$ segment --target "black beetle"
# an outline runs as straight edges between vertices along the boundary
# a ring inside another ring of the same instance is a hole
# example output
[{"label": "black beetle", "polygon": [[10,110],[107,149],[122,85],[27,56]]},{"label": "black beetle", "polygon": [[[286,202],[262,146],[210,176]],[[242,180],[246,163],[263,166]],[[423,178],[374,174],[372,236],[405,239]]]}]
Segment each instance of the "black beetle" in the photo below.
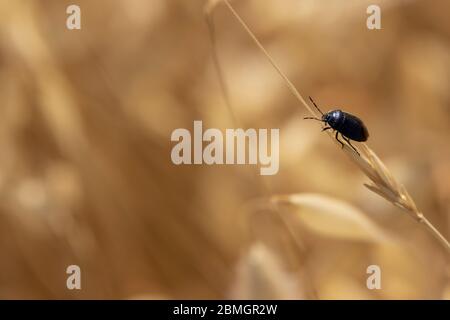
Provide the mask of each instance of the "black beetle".
[{"label": "black beetle", "polygon": [[338,137],[339,132],[346,142],[352,147],[355,152],[359,155],[359,153],[356,149],[351,143],[350,140],[361,142],[368,140],[369,135],[368,131],[362,120],[357,117],[353,115],[338,109],[330,111],[324,114],[319,108],[310,96],[309,98],[313,104],[322,115],[321,119],[313,117],[306,117],[303,119],[312,119],[320,121],[325,123],[329,126],[324,127],[322,131],[332,129],[336,131],[335,139],[344,147],[344,144]]}]

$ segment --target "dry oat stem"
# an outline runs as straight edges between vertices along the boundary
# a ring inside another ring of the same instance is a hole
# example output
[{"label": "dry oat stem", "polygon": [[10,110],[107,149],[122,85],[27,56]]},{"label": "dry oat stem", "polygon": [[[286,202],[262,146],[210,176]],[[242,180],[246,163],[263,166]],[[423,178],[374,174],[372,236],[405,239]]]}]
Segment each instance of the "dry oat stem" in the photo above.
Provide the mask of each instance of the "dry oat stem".
[{"label": "dry oat stem", "polygon": [[[346,145],[342,149],[357,166],[372,182],[368,184],[364,184],[367,188],[403,210],[436,238],[449,253],[450,251],[450,245],[447,240],[431,223],[418,209],[415,203],[403,185],[398,182],[379,158],[365,143],[361,143],[359,148],[361,155],[359,156],[356,152]],[[214,34],[211,14],[219,3],[223,2],[244,29],[263,53],[285,82],[289,90],[312,115],[316,117],[320,116],[308,104],[293,84],[282,71],[251,30],[235,10],[228,0],[209,0],[205,7],[205,11],[213,42],[214,40]],[[219,77],[221,77],[221,72],[218,66],[217,52],[214,51],[215,63],[219,71]],[[227,94],[225,89],[227,104],[230,110]],[[327,134],[337,143],[331,133]],[[223,80],[221,79],[221,84],[224,89],[225,87]]]}]

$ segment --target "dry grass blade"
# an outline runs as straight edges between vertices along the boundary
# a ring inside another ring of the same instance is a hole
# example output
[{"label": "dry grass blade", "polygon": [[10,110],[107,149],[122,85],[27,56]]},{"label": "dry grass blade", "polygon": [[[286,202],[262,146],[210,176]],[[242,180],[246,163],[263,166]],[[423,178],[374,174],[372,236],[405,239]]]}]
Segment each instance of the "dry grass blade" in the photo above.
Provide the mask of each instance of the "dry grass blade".
[{"label": "dry grass blade", "polygon": [[363,212],[351,205],[343,201],[325,195],[310,193],[303,193],[301,194],[281,195],[272,197],[272,201],[279,206],[284,205],[294,208],[296,213],[295,217],[301,221],[307,228],[316,233],[329,237],[341,239],[374,242],[380,243],[394,240],[368,218]]},{"label": "dry grass blade", "polygon": [[[366,144],[362,143],[360,148],[361,156],[347,146],[342,149],[350,158],[367,176],[371,180],[373,184],[365,185],[368,189],[378,194],[387,200],[405,211],[419,223],[425,227],[443,246],[450,253],[450,245],[446,238],[430,223],[418,209],[413,200],[404,187],[397,181],[378,157]],[[269,54],[251,30],[235,10],[228,0],[222,0],[236,19],[266,57],[277,72],[282,77],[290,91],[311,114],[317,117],[316,112],[308,105],[303,97]],[[210,5],[206,11],[209,18],[215,6],[219,2],[215,1],[209,1],[215,5]],[[334,139],[329,132],[329,136]]]}]

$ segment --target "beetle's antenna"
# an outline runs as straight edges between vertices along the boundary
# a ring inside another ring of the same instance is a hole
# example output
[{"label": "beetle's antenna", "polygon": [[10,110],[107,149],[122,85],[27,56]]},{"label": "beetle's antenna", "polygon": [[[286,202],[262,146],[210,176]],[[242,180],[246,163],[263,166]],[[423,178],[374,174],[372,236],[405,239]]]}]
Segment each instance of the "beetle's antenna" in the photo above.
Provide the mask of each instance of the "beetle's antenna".
[{"label": "beetle's antenna", "polygon": [[323,120],[318,118],[312,117],[305,117],[302,119],[311,119],[315,120],[320,121],[322,122]]},{"label": "beetle's antenna", "polygon": [[323,115],[324,115],[322,111],[320,109],[316,104],[312,98],[311,97],[310,95],[309,97],[310,101],[311,101],[318,111]]}]

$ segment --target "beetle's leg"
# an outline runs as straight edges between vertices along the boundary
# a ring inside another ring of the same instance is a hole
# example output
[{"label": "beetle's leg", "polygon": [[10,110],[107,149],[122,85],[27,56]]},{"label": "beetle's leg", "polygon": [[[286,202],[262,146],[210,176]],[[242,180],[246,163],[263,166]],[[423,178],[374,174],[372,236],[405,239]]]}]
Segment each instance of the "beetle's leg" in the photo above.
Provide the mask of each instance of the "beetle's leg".
[{"label": "beetle's leg", "polygon": [[352,148],[358,155],[359,157],[360,155],[360,154],[357,150],[351,143],[350,139],[345,137],[344,135],[343,137],[344,139]]},{"label": "beetle's leg", "polygon": [[344,143],[340,140],[339,139],[338,137],[339,131],[336,131],[336,133],[335,137],[338,142],[342,145],[342,149],[344,147]]},{"label": "beetle's leg", "polygon": [[332,128],[328,126],[329,127],[325,127],[321,130],[324,131],[325,131],[329,129],[333,129]]}]

